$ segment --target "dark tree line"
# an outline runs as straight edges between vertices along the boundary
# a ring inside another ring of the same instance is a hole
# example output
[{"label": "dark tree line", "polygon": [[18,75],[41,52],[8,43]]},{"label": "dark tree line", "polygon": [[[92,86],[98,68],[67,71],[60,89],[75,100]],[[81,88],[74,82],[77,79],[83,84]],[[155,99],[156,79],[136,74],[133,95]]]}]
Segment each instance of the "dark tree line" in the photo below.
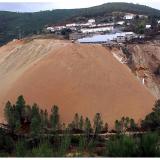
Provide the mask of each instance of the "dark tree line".
[{"label": "dark tree line", "polygon": [[[66,128],[72,131],[82,133],[84,132],[87,136],[91,133],[98,134],[104,132],[108,132],[108,124],[103,122],[102,117],[100,113],[96,113],[92,122],[88,117],[84,117],[76,112],[73,118],[72,122],[67,125],[61,122],[60,117],[59,111],[59,107],[55,105],[51,108],[50,116],[47,110],[43,110],[35,103],[31,106],[26,104],[26,103],[22,95],[17,98],[17,100],[15,104],[11,104],[11,102],[7,101],[4,111],[6,120],[9,126],[12,131],[17,131],[26,126],[28,127],[31,133],[36,134],[41,133],[44,129],[51,128],[54,132],[58,130],[65,130]],[[142,126],[138,126],[135,122],[134,119],[127,117],[123,117],[119,120],[115,120],[115,131],[118,133],[124,133],[127,131],[133,131],[131,132],[138,131],[140,127],[141,128],[145,130],[153,130],[160,129],[160,100],[156,101],[156,102],[152,112],[146,116],[144,120],[142,120],[141,125]]]},{"label": "dark tree line", "polygon": [[107,123],[103,124],[103,121],[100,113],[96,113],[93,120],[93,125],[92,127],[92,123],[88,117],[85,118],[77,113],[74,116],[73,121],[66,126],[65,124],[60,121],[59,107],[55,105],[51,107],[51,111],[50,116],[47,111],[48,110],[43,110],[35,103],[31,106],[26,104],[26,103],[22,95],[17,98],[16,104],[11,104],[11,102],[7,101],[5,108],[5,116],[8,124],[11,130],[14,132],[21,130],[26,126],[31,133],[35,134],[42,133],[44,129],[49,129],[49,128],[53,130],[53,132],[60,130],[65,130],[66,128],[70,130],[71,131],[77,131],[83,133],[83,132],[88,136],[90,135],[89,134],[94,132],[96,134],[103,132],[107,132],[108,130],[108,125]]},{"label": "dark tree line", "polygon": [[20,130],[23,126],[29,127],[30,131],[34,134],[41,133],[41,132],[43,128],[47,128],[50,125],[53,130],[54,130],[58,129],[60,121],[59,117],[58,108],[59,107],[55,106],[52,107],[50,117],[48,114],[47,110],[43,110],[39,108],[39,106],[35,103],[31,106],[26,104],[26,103],[22,95],[17,98],[16,104],[10,104],[12,103],[8,101],[6,104],[4,112],[5,112],[5,116],[8,124],[12,131],[16,131]]},{"label": "dark tree line", "polygon": [[[108,124],[103,122],[102,117],[100,113],[96,113],[92,122],[88,117],[84,117],[76,113],[73,118],[72,122],[67,125],[61,122],[60,117],[59,111],[59,107],[55,105],[51,108],[50,114],[48,114],[47,110],[42,110],[36,103],[31,106],[26,104],[23,96],[19,96],[15,104],[11,104],[8,100],[5,107],[5,116],[9,127],[14,133],[18,133],[24,131],[23,133],[31,133],[29,138],[25,137],[20,137],[16,138],[11,134],[5,133],[3,129],[0,128],[0,156],[31,157],[61,157],[66,156],[76,150],[76,153],[71,156],[85,156],[86,152],[90,156],[96,155],[100,156],[109,157],[151,157],[160,156],[160,138],[159,134],[160,124],[160,99],[156,102],[152,112],[146,116],[144,120],[143,119],[140,126],[135,123],[134,119],[127,117],[123,117],[119,120],[115,120],[115,129],[116,133],[107,139],[102,139],[101,133],[108,133]],[[141,128],[144,132],[143,134],[127,135],[126,132],[139,132]],[[59,133],[60,129],[62,131],[60,135]],[[46,134],[46,130],[50,135]],[[97,149],[101,146],[101,150]],[[73,133],[79,133],[77,134],[71,134]],[[74,147],[74,150],[71,149]]]}]

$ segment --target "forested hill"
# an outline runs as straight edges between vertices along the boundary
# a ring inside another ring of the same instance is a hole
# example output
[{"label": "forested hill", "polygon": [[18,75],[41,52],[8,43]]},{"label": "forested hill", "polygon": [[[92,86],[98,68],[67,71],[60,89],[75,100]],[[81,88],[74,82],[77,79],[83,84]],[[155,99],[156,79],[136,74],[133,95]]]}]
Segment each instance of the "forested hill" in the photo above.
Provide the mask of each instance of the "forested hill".
[{"label": "forested hill", "polygon": [[26,36],[35,33],[39,33],[45,25],[53,24],[58,23],[62,23],[67,20],[70,21],[70,19],[72,19],[76,17],[86,17],[88,18],[102,16],[109,14],[113,12],[126,12],[139,14],[143,14],[151,16],[160,16],[160,10],[155,9],[145,6],[136,4],[128,3],[107,3],[102,5],[94,7],[82,9],[61,9],[49,11],[44,11],[32,13],[21,13],[9,12],[1,11],[0,14],[0,45],[5,43],[15,38],[18,38],[20,32],[22,36]]},{"label": "forested hill", "polygon": [[86,9],[86,14],[91,15],[98,15],[96,14],[100,15],[100,14],[102,15],[108,13],[115,12],[119,11],[117,12],[123,12],[139,14],[145,15],[156,16],[160,16],[160,10],[155,9],[147,6],[137,4],[129,3],[122,3],[118,2],[116,3],[108,3],[98,6],[93,7]]}]

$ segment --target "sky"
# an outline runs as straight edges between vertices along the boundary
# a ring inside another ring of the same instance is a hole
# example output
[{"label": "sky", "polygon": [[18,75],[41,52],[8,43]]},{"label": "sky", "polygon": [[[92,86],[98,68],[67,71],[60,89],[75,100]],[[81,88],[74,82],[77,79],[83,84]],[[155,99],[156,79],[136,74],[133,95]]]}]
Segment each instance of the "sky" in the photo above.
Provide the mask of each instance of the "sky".
[{"label": "sky", "polygon": [[80,8],[84,8],[99,5],[110,2],[124,2],[141,4],[149,6],[153,8],[160,9],[160,0],[46,0],[48,1],[40,0],[17,0],[15,3],[15,0],[5,0],[3,3],[3,0],[0,0],[0,10],[22,12],[33,12],[45,10],[61,9]]}]

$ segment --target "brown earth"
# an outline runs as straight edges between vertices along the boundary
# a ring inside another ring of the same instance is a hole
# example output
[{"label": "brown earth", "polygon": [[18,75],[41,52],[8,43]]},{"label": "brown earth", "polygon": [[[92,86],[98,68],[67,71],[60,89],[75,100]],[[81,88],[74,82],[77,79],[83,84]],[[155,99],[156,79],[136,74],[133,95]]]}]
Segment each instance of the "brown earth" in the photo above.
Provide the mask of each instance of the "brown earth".
[{"label": "brown earth", "polygon": [[143,44],[133,44],[127,45],[127,48],[129,52],[131,55],[130,65],[132,66],[131,68],[132,70],[140,81],[142,82],[143,78],[144,80],[144,84],[157,99],[160,99],[160,76],[156,76],[155,72],[160,64],[160,41],[158,40],[154,40],[156,41],[150,41],[146,42]]},{"label": "brown earth", "polygon": [[[117,55],[116,56],[117,59],[128,66],[136,77],[152,94],[156,99],[160,99],[160,76],[156,74],[156,72],[160,64],[160,40],[153,40],[149,41],[146,41],[140,44],[135,42],[136,43],[127,44],[120,47],[119,46],[115,47],[113,47],[110,49],[113,56]],[[105,47],[109,48],[106,46],[105,46]]]},{"label": "brown earth", "polygon": [[150,112],[156,99],[150,93],[136,78],[128,68],[128,67],[118,62],[112,55],[109,50],[106,49],[100,45],[89,45],[73,44],[65,41],[46,39],[37,39],[27,42],[21,42],[17,41],[0,48],[0,90],[3,92],[0,92],[1,114],[1,121],[3,118],[3,108],[5,103],[8,99],[14,102],[17,97],[22,93],[27,101],[30,103],[36,102],[41,106],[49,111],[52,105],[55,104],[59,106],[62,121],[67,122],[71,121],[75,113],[77,112],[92,119],[95,113],[99,112],[102,113],[103,119],[108,122],[110,127],[112,127],[115,120],[123,116],[129,116],[133,118],[137,121],[143,118],[146,114]]}]

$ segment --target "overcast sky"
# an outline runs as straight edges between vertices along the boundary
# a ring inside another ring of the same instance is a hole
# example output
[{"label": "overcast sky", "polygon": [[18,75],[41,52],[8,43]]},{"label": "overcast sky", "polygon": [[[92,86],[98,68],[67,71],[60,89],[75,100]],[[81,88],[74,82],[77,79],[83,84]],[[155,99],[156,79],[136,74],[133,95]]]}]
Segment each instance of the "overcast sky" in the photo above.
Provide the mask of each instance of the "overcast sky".
[{"label": "overcast sky", "polygon": [[82,8],[94,6],[102,4],[109,2],[128,2],[141,4],[149,6],[155,8],[160,9],[160,0],[48,0],[44,2],[44,0],[27,0],[21,1],[23,0],[17,0],[15,3],[15,0],[5,0],[5,2],[4,2],[1,0],[0,1],[0,10],[14,11],[21,12],[33,12],[43,10],[62,9],[67,8],[65,9],[74,8]]}]

